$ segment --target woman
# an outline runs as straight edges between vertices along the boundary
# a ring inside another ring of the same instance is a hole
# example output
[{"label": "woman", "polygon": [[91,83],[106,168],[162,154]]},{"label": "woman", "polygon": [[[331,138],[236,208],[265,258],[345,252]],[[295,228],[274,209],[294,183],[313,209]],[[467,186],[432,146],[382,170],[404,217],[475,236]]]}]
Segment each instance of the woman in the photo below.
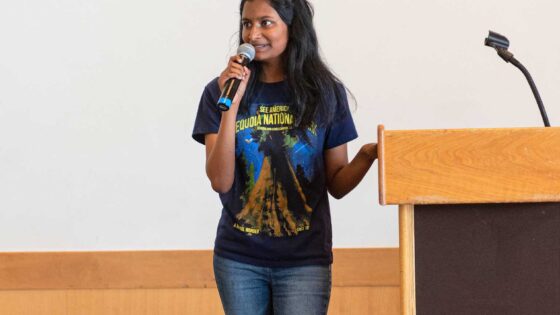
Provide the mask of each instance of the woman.
[{"label": "woman", "polygon": [[[375,144],[365,144],[349,164],[346,143],[357,136],[346,98],[345,88],[320,59],[311,6],[306,0],[241,0],[240,43],[252,43],[256,52],[254,61],[246,67],[241,66],[237,56],[232,57],[222,74],[206,86],[201,99],[192,138],[206,145],[206,171],[213,189],[220,194],[223,208],[215,242],[214,271],[225,314],[326,314],[331,291],[332,235],[327,191],[335,198],[342,198],[359,183],[377,157]],[[230,77],[242,80],[229,111],[220,112],[216,104],[224,84]]]}]

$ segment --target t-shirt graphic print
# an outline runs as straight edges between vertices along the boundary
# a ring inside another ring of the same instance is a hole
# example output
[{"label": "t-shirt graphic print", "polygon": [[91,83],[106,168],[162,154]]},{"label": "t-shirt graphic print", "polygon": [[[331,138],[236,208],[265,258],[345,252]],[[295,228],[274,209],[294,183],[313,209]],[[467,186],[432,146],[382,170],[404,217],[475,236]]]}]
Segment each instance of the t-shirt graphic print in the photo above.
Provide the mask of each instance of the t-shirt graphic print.
[{"label": "t-shirt graphic print", "polygon": [[297,235],[299,232],[309,230],[311,222],[310,218],[313,210],[308,203],[302,184],[311,183],[309,166],[318,152],[311,139],[317,135],[313,133],[316,128],[309,128],[304,131],[294,129],[294,117],[289,104],[254,104],[257,109],[254,115],[238,119],[236,123],[236,153],[241,169],[245,171],[246,185],[241,195],[242,207],[240,212],[235,216],[236,220],[234,227],[239,230],[251,234],[264,234],[276,237]]}]

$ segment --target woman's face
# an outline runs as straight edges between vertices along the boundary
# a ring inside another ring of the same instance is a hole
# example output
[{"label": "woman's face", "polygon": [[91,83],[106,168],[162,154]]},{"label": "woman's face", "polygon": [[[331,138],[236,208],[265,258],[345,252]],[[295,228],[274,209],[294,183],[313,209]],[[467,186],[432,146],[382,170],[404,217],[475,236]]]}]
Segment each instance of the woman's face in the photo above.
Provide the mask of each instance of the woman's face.
[{"label": "woman's face", "polygon": [[274,8],[265,0],[248,0],[244,5],[241,18],[242,28],[242,38],[245,43],[249,43],[255,47],[255,60],[267,63],[281,62],[281,56],[287,47],[288,39],[288,27],[283,21]]}]

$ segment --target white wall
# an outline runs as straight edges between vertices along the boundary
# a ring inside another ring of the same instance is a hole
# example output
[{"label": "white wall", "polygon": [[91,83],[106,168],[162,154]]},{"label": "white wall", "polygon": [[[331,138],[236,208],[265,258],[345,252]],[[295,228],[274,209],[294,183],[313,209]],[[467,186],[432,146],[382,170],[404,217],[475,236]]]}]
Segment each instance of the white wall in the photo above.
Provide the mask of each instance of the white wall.
[{"label": "white wall", "polygon": [[[4,0],[0,4],[0,251],[163,249],[211,249],[220,212],[218,197],[212,192],[204,172],[204,148],[189,138],[203,86],[221,71],[230,53],[236,49],[238,14],[237,1],[211,0],[118,1],[98,0]],[[482,44],[489,28],[509,36],[512,51],[528,68],[536,80],[553,125],[560,123],[560,40],[557,34],[559,5],[556,1],[460,0],[448,1],[316,0],[316,23],[325,59],[356,96],[358,104],[354,116],[361,137],[349,145],[353,155],[363,143],[376,140],[376,126],[382,123],[389,129],[541,126],[541,121],[534,99],[521,73]],[[397,207],[379,207],[375,168],[357,189],[342,200],[332,202],[335,247],[377,247],[398,246]]]}]

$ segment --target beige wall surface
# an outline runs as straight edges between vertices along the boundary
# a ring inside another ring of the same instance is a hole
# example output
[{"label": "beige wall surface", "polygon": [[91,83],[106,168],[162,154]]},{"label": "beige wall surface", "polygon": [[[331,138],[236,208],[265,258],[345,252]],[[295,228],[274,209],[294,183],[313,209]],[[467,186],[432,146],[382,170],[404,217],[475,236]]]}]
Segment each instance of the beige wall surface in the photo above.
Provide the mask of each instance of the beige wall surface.
[{"label": "beige wall surface", "polygon": [[[0,2],[0,187],[0,251],[143,250],[212,249],[221,204],[204,175],[204,148],[189,138],[199,99],[205,84],[220,73],[237,45],[238,1],[208,0],[170,1],[106,1],[34,0]],[[521,73],[482,44],[490,28],[509,37],[513,54],[529,68],[540,90],[553,125],[560,120],[560,42],[558,38],[560,2],[551,0],[456,0],[313,1],[322,55],[358,101],[353,114],[360,137],[348,146],[352,156],[363,143],[376,141],[376,126],[382,122],[388,130],[440,128],[521,127],[542,125],[531,91]],[[398,247],[397,207],[378,206],[376,168],[372,169],[359,187],[342,200],[331,200],[335,247]]]}]

